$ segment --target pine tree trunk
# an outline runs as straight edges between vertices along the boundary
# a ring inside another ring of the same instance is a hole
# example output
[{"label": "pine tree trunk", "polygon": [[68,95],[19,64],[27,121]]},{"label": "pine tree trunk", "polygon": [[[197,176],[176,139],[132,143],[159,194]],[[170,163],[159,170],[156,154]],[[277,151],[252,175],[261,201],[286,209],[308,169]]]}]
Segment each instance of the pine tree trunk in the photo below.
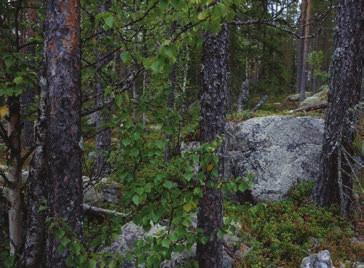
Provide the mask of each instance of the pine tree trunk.
[{"label": "pine tree trunk", "polygon": [[300,101],[303,101],[305,99],[305,95],[307,80],[308,65],[307,63],[309,48],[309,36],[310,30],[311,8],[311,0],[304,0],[301,5],[301,18],[300,22],[301,32],[301,37],[299,46],[298,73],[297,80],[298,91],[300,95]]},{"label": "pine tree trunk", "polygon": [[335,47],[333,59],[330,74],[330,82],[329,103],[326,117],[323,149],[321,159],[321,171],[319,180],[315,188],[314,195],[314,199],[319,205],[326,206],[338,203],[341,207],[342,214],[346,215],[349,212],[352,195],[352,170],[348,167],[349,163],[344,158],[344,149],[350,153],[353,140],[353,136],[350,130],[350,110],[359,102],[361,83],[361,78],[363,63],[363,54],[364,50],[361,43],[361,39],[364,35],[364,0],[340,0],[338,6],[336,18],[336,33],[334,41]]},{"label": "pine tree trunk", "polygon": [[[33,120],[29,119],[29,115],[31,106],[34,102],[34,97],[36,90],[33,85],[29,85],[22,94],[20,98],[21,108],[22,130],[22,138],[21,142],[24,149],[30,149],[34,144],[34,125]],[[33,28],[37,21],[37,10],[33,8],[26,8],[25,10],[24,19],[29,23],[31,23],[23,32],[22,40],[24,44],[31,40],[35,35]],[[32,46],[26,46],[20,51],[31,55],[33,58],[35,54],[35,48]],[[27,0],[29,1],[24,1],[26,6],[39,5],[38,0]]]},{"label": "pine tree trunk", "polygon": [[[221,31],[217,35],[213,34],[206,34],[204,38],[203,53],[202,87],[201,104],[201,113],[200,130],[202,142],[211,142],[224,133],[225,125],[225,104],[227,85],[227,68],[228,30],[227,25],[223,25]],[[197,248],[199,267],[204,268],[218,268],[222,267],[223,253],[223,245],[222,241],[217,234],[219,229],[223,227],[223,196],[222,191],[208,185],[209,182],[216,182],[220,179],[213,177],[209,174],[206,174],[206,185],[203,191],[203,196],[199,203],[198,222],[198,227],[202,229],[204,234],[208,240],[206,244],[198,243]],[[222,174],[222,161],[220,161],[219,173]]]},{"label": "pine tree trunk", "polygon": [[[81,140],[80,121],[81,101],[80,90],[80,0],[53,0],[48,2],[45,26],[45,53],[46,75],[48,92],[47,105],[47,125],[46,150],[48,170],[48,203],[50,215],[53,219],[63,221],[76,235],[81,236],[82,230],[82,202],[81,153],[80,144]],[[52,233],[48,233],[47,246],[46,250],[48,267],[66,267],[65,262],[68,254],[67,250],[61,253],[58,249],[59,243]]]}]

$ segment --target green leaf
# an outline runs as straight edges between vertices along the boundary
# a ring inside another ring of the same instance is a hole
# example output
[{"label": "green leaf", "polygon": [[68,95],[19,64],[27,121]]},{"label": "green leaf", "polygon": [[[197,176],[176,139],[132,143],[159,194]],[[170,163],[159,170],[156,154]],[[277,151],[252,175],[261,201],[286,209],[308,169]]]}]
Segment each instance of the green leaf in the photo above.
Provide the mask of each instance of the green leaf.
[{"label": "green leaf", "polygon": [[170,244],[170,241],[166,239],[164,239],[164,241],[163,239],[161,243],[162,247],[167,248],[169,248]]},{"label": "green leaf", "polygon": [[174,232],[170,235],[170,239],[172,242],[176,242],[178,240],[178,236],[176,232]]},{"label": "green leaf", "polygon": [[151,70],[155,73],[160,73],[162,72],[164,67],[164,63],[163,63],[162,59],[158,58],[159,59],[154,60],[150,67]]},{"label": "green leaf", "polygon": [[138,206],[140,203],[140,199],[138,195],[134,195],[132,198],[133,203]]},{"label": "green leaf", "polygon": [[177,53],[176,49],[172,46],[164,46],[163,48],[162,46],[161,53],[164,57],[168,58],[171,63],[175,63],[177,59],[176,58]]},{"label": "green leaf", "polygon": [[105,18],[105,25],[107,25],[109,29],[113,27],[114,21],[114,17],[111,15],[109,15],[109,16]]},{"label": "green leaf", "polygon": [[57,229],[55,232],[57,238],[60,239],[64,237],[65,235],[65,231],[62,229]]},{"label": "green leaf", "polygon": [[170,190],[171,189],[175,186],[175,183],[172,182],[168,180],[164,182],[163,186],[168,189]]},{"label": "green leaf", "polygon": [[164,9],[168,7],[168,0],[160,0],[160,1],[159,5],[161,9]]},{"label": "green leaf", "polygon": [[123,139],[122,142],[123,145],[126,146],[130,145],[131,144],[131,140],[129,139]]},{"label": "green leaf", "polygon": [[183,207],[183,209],[185,212],[189,212],[193,210],[196,206],[196,204],[192,201],[190,201],[186,203]]},{"label": "green leaf", "polygon": [[130,156],[135,157],[137,157],[139,155],[139,151],[138,148],[134,148],[136,147],[132,148],[130,152]]},{"label": "green leaf", "polygon": [[134,132],[132,136],[134,141],[136,141],[140,139],[140,137],[141,137],[139,132]]},{"label": "green leaf", "polygon": [[238,186],[238,190],[242,192],[243,192],[248,189],[249,189],[249,185],[247,183],[243,182],[242,184],[241,182]]},{"label": "green leaf", "polygon": [[13,82],[18,85],[22,83],[24,80],[22,76],[18,76],[14,78]]},{"label": "green leaf", "polygon": [[155,140],[155,144],[158,149],[163,149],[165,145],[165,142],[161,140],[157,140],[156,142]]},{"label": "green leaf", "polygon": [[200,20],[204,20],[208,17],[208,13],[205,9],[205,11],[200,12],[197,17],[199,21]]},{"label": "green leaf", "polygon": [[129,52],[124,52],[122,53],[121,53],[120,57],[123,62],[123,63],[127,64],[130,63],[132,58]]},{"label": "green leaf", "polygon": [[96,268],[97,266],[97,262],[95,260],[91,259],[90,261],[89,259],[88,267],[91,268]]}]

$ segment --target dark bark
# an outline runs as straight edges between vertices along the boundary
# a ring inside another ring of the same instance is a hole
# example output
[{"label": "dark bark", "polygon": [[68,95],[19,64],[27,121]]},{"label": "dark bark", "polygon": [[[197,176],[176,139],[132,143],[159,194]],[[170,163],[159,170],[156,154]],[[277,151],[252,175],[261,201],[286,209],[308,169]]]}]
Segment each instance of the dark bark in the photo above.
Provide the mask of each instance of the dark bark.
[{"label": "dark bark", "polygon": [[[59,220],[65,223],[77,236],[81,236],[82,230],[82,203],[81,152],[80,143],[81,139],[80,122],[81,103],[80,88],[80,0],[53,0],[48,2],[45,26],[45,53],[46,75],[48,92],[47,105],[47,124],[46,149],[48,172],[48,201],[49,213],[53,220]],[[66,267],[65,262],[68,254],[67,250],[63,252],[57,250],[59,242],[50,231],[48,235],[46,251],[48,267]]]},{"label": "dark bark", "polygon": [[30,149],[34,144],[34,126],[33,121],[32,121],[28,119],[24,119],[29,115],[30,111],[30,108],[34,101],[34,94],[33,90],[30,86],[26,92],[21,95],[21,114],[23,119],[22,120],[22,145],[24,149]]},{"label": "dark bark", "polygon": [[341,212],[345,215],[349,212],[352,195],[352,171],[348,162],[345,157],[344,151],[351,153],[353,137],[351,116],[354,106],[359,102],[360,96],[361,78],[363,62],[363,48],[360,40],[364,34],[364,0],[339,0],[336,18],[336,30],[334,42],[335,47],[332,64],[330,72],[330,88],[326,118],[323,149],[321,159],[321,168],[320,177],[314,191],[314,199],[319,205],[326,206],[337,204],[341,205]]},{"label": "dark bark", "polygon": [[[34,146],[34,125],[33,120],[29,119],[30,109],[34,101],[35,89],[33,85],[29,85],[22,94],[20,98],[21,107],[22,129],[22,147],[29,149]],[[33,29],[34,26],[37,22],[37,10],[32,8],[26,8],[25,11],[24,18],[26,21],[31,23],[23,32],[23,44],[25,44],[36,35]],[[27,46],[21,49],[23,53],[31,55],[33,58],[35,54],[35,50],[34,46]],[[37,0],[29,0],[24,3],[29,6],[38,4]]]},{"label": "dark bark", "polygon": [[[203,51],[202,87],[201,102],[201,111],[200,130],[202,142],[211,142],[224,133],[225,127],[225,110],[227,85],[228,31],[227,25],[223,25],[221,30],[217,35],[213,34],[205,34],[204,40]],[[218,182],[219,178],[214,177],[210,174],[206,172],[206,185],[203,190],[203,196],[199,203],[198,220],[198,227],[202,229],[204,234],[207,238],[206,244],[198,243],[197,248],[199,267],[206,268],[217,268],[222,267],[223,253],[223,244],[217,233],[223,226],[223,195],[221,190],[209,185],[212,182]],[[220,160],[219,173],[223,175],[223,169],[222,162]]]},{"label": "dark bark", "polygon": [[309,46],[309,34],[310,28],[311,6],[311,0],[304,0],[301,5],[300,33],[301,37],[299,41],[299,50],[298,57],[299,55],[298,64],[298,73],[297,77],[298,81],[297,80],[298,91],[300,95],[300,101],[303,101],[305,98],[306,86],[307,82],[308,64],[307,62]]}]

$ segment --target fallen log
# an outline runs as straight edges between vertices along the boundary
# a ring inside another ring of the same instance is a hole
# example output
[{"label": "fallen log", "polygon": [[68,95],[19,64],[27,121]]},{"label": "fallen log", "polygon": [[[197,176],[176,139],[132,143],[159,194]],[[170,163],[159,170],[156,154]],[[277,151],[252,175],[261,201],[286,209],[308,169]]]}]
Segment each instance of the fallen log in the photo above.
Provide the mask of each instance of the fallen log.
[{"label": "fallen log", "polygon": [[290,110],[290,113],[299,112],[303,112],[301,111],[305,112],[317,110],[326,109],[328,104],[326,103],[328,102],[322,102],[320,103],[311,105],[307,105],[296,109],[294,110]]},{"label": "fallen log", "polygon": [[252,110],[252,112],[255,112],[263,106],[268,99],[268,95],[265,95],[262,97],[261,98],[256,105]]}]

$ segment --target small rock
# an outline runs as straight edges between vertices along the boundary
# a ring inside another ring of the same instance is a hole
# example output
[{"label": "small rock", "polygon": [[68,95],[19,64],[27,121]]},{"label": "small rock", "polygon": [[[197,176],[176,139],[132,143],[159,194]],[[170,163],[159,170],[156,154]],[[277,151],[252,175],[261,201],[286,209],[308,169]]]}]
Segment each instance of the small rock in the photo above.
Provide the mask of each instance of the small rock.
[{"label": "small rock", "polygon": [[331,258],[330,252],[328,250],[325,250],[321,251],[317,254],[309,255],[311,256],[306,257],[303,259],[300,267],[303,268],[333,268],[333,264]]},{"label": "small rock", "polygon": [[300,103],[300,107],[304,107],[305,106],[318,104],[323,102],[327,102],[328,95],[329,89],[327,86],[323,86],[319,92],[315,94],[310,97],[308,97],[303,101]]}]

